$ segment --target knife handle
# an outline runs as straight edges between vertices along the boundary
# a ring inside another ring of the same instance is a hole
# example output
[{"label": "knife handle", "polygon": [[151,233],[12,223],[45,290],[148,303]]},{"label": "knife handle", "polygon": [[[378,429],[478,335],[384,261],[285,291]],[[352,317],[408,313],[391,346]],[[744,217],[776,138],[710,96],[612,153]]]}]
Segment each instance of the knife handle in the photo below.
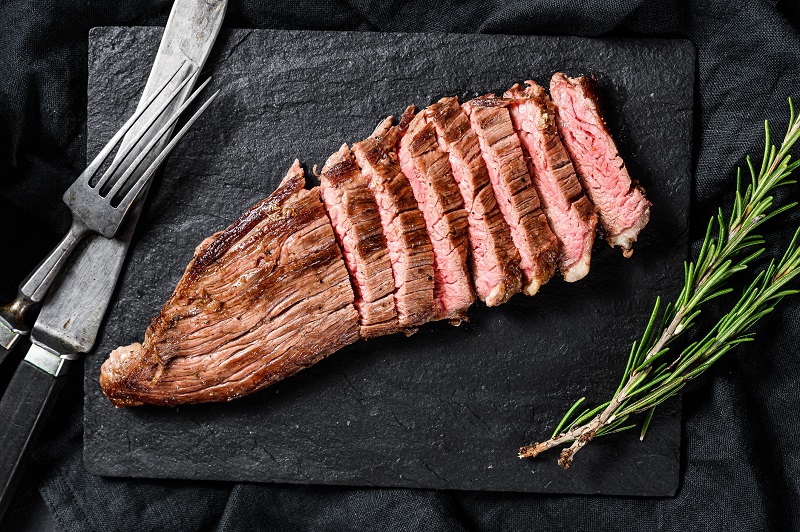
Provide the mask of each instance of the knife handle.
[{"label": "knife handle", "polygon": [[0,368],[1,370],[4,366],[5,361],[9,358],[10,349],[7,349],[3,347],[0,347]]},{"label": "knife handle", "polygon": [[64,375],[70,362],[34,344],[23,361],[18,366],[7,389],[0,400],[0,522],[10,504],[24,469],[25,462],[37,440],[54,405],[65,380]]}]

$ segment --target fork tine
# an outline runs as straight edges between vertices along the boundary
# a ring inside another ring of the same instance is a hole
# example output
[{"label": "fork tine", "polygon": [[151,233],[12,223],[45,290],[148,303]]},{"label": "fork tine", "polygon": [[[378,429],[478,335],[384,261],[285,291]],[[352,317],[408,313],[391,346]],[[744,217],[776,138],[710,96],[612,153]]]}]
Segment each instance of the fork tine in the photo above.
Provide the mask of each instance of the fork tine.
[{"label": "fork tine", "polygon": [[88,183],[103,163],[110,153],[138,119],[152,104],[175,77],[183,68],[187,61],[183,61],[176,71],[172,74],[168,80],[161,85],[145,103],[142,107],[133,114],[117,132],[81,174],[78,179],[83,180]]},{"label": "fork tine", "polygon": [[125,186],[132,174],[136,171],[141,164],[143,160],[149,156],[158,142],[168,133],[185,109],[196,99],[199,94],[207,85],[212,78],[209,78],[200,85],[172,115],[169,119],[141,151],[116,182],[106,196],[110,203],[114,198]]},{"label": "fork tine", "polygon": [[188,130],[213,101],[219,95],[220,91],[216,90],[205,102],[190,118],[182,128],[173,138],[170,142],[160,153],[150,166],[127,193],[120,203],[118,207],[124,214],[138,197],[160,165]]},{"label": "fork tine", "polygon": [[199,70],[194,74],[185,79],[170,93],[162,104],[148,119],[141,129],[137,132],[136,136],[123,152],[117,154],[116,160],[112,163],[95,185],[94,188],[102,193],[102,189],[117,170],[134,150],[134,149],[150,130],[155,122],[157,121],[168,107],[173,104],[184,87],[191,81],[199,76]]}]

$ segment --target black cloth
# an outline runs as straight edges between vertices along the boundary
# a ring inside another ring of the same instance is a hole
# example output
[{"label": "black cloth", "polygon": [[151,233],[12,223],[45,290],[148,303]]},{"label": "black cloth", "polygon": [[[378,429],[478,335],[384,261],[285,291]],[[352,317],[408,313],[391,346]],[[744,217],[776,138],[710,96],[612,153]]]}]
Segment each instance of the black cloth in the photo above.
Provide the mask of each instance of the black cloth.
[{"label": "black cloth", "polygon": [[[758,340],[735,350],[706,375],[688,387],[683,399],[685,420],[681,487],[674,499],[555,496],[413,490],[107,479],[87,475],[82,466],[81,371],[74,370],[4,527],[14,530],[31,491],[38,488],[63,530],[473,530],[800,530],[800,373],[800,296],[790,299],[758,326]],[[550,34],[629,37],[634,36],[684,37],[693,40],[698,51],[694,143],[695,183],[692,198],[692,238],[696,245],[717,205],[730,205],[737,166],[747,152],[760,159],[763,118],[769,118],[779,139],[788,120],[787,96],[800,97],[800,8],[795,1],[574,0],[431,2],[355,1],[351,3],[231,0],[226,27]],[[35,1],[5,0],[0,6],[0,230],[3,254],[0,264],[0,298],[10,300],[18,282],[68,229],[69,216],[59,197],[85,164],[87,35],[90,27],[102,25],[165,25],[171,2],[164,0]],[[796,212],[768,225],[770,254],[784,249],[800,218]],[[796,188],[781,194],[781,202],[798,199]],[[632,432],[614,437],[637,437]]]}]

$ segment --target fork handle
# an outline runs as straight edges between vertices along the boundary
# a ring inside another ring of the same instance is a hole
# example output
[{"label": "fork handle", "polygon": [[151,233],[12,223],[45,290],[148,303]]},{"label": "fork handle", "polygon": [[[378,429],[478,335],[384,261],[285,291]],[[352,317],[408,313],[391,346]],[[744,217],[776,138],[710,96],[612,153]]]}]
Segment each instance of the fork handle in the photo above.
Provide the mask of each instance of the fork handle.
[{"label": "fork handle", "polygon": [[8,305],[3,306],[0,312],[13,326],[24,330],[24,315],[31,306],[42,301],[48,290],[76,246],[90,230],[78,217],[73,217],[73,223],[68,233],[51,252],[20,285],[16,299]]}]

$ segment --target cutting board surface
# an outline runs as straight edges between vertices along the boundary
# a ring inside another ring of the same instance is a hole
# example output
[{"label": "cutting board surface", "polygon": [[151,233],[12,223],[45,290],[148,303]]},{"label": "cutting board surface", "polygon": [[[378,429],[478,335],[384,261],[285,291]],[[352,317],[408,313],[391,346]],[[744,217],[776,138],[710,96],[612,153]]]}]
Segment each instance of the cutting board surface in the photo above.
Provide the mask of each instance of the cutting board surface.
[{"label": "cutting board surface", "polygon": [[[675,296],[682,281],[682,262],[687,255],[694,51],[689,42],[664,40],[598,40],[552,37],[235,30],[223,32],[206,69],[222,94],[176,149],[151,193],[96,350],[86,358],[84,460],[89,471],[100,475],[534,492],[670,495],[679,483],[680,417],[677,401],[659,409],[644,443],[632,432],[600,438],[580,453],[569,473],[557,468],[555,451],[533,461],[517,459],[517,447],[548,436],[565,410],[582,395],[592,404],[605,400],[615,389],[632,341],[641,334],[657,294]],[[251,396],[228,403],[171,408],[113,408],[98,385],[100,365],[114,347],[141,340],[146,327],[171,292],[200,240],[231,223],[241,212],[273,191],[296,156],[310,169],[345,142],[362,140],[388,114],[398,115],[410,103],[422,107],[448,94],[468,98],[532,78],[545,84],[555,70],[597,76],[607,119],[633,176],[641,181],[654,204],[651,219],[630,260],[598,239],[588,277],[571,285],[556,277],[534,298],[519,295],[497,309],[474,305],[469,322],[455,328],[442,323],[427,325],[410,339],[400,335],[358,342],[291,378]],[[87,155],[93,156],[133,110],[155,56],[162,28],[96,28],[90,33]]]}]

